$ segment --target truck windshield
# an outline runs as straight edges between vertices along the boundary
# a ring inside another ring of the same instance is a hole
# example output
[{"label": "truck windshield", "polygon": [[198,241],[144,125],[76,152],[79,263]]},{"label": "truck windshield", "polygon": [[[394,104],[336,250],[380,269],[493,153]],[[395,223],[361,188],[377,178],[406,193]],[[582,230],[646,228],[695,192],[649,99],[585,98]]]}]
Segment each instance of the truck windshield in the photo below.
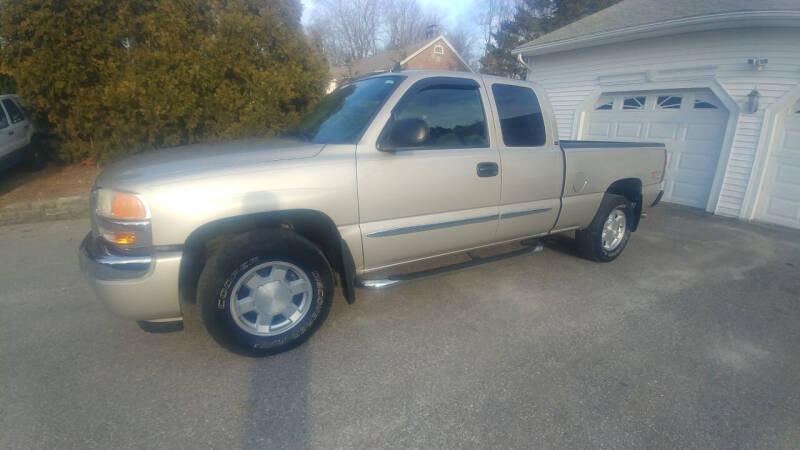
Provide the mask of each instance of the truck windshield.
[{"label": "truck windshield", "polygon": [[404,77],[400,76],[383,76],[357,81],[341,87],[325,97],[286,134],[319,143],[355,143],[374,115],[384,102],[400,83]]}]

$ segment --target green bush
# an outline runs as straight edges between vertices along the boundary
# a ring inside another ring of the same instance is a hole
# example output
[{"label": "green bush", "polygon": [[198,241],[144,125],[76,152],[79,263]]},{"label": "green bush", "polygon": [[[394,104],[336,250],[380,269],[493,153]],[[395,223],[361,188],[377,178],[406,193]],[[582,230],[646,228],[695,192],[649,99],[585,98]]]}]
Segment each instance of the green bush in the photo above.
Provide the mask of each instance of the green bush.
[{"label": "green bush", "polygon": [[5,0],[0,15],[0,71],[12,76],[25,106],[35,114],[39,122],[48,125],[58,142],[57,157],[69,161],[89,159],[103,162],[126,154],[198,141],[264,135],[283,129],[322,94],[327,69],[322,56],[313,51],[300,27],[300,0]]}]

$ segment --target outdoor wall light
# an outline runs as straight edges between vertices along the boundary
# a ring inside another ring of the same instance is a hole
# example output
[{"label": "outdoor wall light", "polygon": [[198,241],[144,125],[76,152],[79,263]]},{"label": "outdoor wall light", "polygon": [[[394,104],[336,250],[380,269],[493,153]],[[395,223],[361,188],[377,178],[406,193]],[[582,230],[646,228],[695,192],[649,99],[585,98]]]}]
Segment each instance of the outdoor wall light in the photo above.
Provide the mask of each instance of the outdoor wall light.
[{"label": "outdoor wall light", "polygon": [[761,71],[766,66],[768,62],[768,58],[762,58],[754,57],[748,59],[748,64],[754,67],[757,71]]},{"label": "outdoor wall light", "polygon": [[759,101],[761,94],[757,89],[753,89],[748,95],[748,103],[747,112],[751,114],[756,113],[758,110],[759,105]]}]

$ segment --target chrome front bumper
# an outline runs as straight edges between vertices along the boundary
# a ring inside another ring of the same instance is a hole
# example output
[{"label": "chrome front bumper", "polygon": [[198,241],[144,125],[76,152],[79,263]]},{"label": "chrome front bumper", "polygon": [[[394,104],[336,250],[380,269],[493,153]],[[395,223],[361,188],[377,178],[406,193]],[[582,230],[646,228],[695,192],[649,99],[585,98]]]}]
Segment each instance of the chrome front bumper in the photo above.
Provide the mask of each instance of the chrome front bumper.
[{"label": "chrome front bumper", "polygon": [[153,320],[181,317],[179,298],[179,275],[182,251],[155,252],[151,255],[136,256],[116,254],[90,233],[82,241],[79,251],[79,258],[81,270],[96,294],[113,313],[122,318],[137,320]]}]

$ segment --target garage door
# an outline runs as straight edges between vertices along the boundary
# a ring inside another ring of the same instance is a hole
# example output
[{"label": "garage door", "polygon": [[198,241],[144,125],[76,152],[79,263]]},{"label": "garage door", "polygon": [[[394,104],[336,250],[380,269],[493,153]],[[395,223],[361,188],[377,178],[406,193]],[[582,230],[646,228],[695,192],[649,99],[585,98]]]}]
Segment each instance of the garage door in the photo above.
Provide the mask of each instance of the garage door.
[{"label": "garage door", "polygon": [[664,185],[664,201],[696,207],[705,208],[713,181],[727,121],[728,113],[717,98],[708,90],[684,90],[665,92],[633,92],[604,94],[587,114],[582,138],[589,140],[646,141],[666,143],[668,153],[668,162]]},{"label": "garage door", "polygon": [[764,180],[756,209],[756,219],[800,229],[800,102],[798,102],[779,119],[776,130],[774,146],[768,158]]}]

